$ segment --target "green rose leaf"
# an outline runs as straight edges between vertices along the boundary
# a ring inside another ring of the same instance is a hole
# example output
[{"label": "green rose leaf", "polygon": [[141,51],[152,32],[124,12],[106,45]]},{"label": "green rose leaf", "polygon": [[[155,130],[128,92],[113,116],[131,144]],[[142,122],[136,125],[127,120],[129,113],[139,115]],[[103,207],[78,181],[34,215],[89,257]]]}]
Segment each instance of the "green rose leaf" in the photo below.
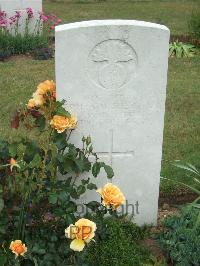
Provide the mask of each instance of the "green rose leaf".
[{"label": "green rose leaf", "polygon": [[59,166],[66,172],[72,172],[73,170],[73,161],[70,159],[64,158],[64,160],[62,164]]},{"label": "green rose leaf", "polygon": [[106,173],[107,174],[107,178],[111,179],[114,175],[114,173],[112,167],[108,165],[104,164],[104,166],[103,166]]},{"label": "green rose leaf", "polygon": [[66,111],[64,107],[60,106],[58,107],[57,107],[56,111],[56,115],[58,115],[68,117],[69,117],[70,119],[71,115],[68,111]]},{"label": "green rose leaf", "polygon": [[89,172],[91,168],[91,164],[87,158],[82,154],[79,156],[80,157],[74,160],[75,164],[76,165],[78,169],[75,169],[75,172],[85,172],[83,171]]},{"label": "green rose leaf", "polygon": [[101,163],[99,162],[95,162],[92,167],[92,173],[94,177],[97,177],[100,172],[101,167]]},{"label": "green rose leaf", "polygon": [[75,199],[78,199],[79,197],[77,191],[74,189],[72,189],[70,193],[71,197]]},{"label": "green rose leaf", "polygon": [[39,154],[36,154],[33,159],[29,164],[29,167],[32,168],[39,168],[41,165],[42,160]]},{"label": "green rose leaf", "polygon": [[58,195],[59,200],[63,202],[65,202],[69,200],[69,194],[67,192],[63,191],[61,191]]},{"label": "green rose leaf", "polygon": [[9,145],[7,142],[0,138],[0,158],[3,159],[7,159],[10,157],[9,154],[8,144]]},{"label": "green rose leaf", "polygon": [[37,118],[36,121],[36,126],[40,129],[38,130],[43,131],[45,128],[46,124],[46,120],[44,116],[41,116]]},{"label": "green rose leaf", "polygon": [[85,205],[85,206],[93,211],[96,211],[101,205],[102,204],[96,201],[92,201],[86,204]]},{"label": "green rose leaf", "polygon": [[92,183],[90,183],[87,185],[87,189],[92,190],[97,189],[97,188],[96,184]]},{"label": "green rose leaf", "polygon": [[77,192],[77,193],[79,196],[85,193],[86,189],[85,186],[81,185],[79,187],[78,185]]},{"label": "green rose leaf", "polygon": [[9,153],[11,157],[16,157],[17,153],[17,151],[18,143],[15,142],[9,145]]},{"label": "green rose leaf", "polygon": [[7,264],[7,259],[6,254],[0,253],[0,265],[2,266],[6,266]]},{"label": "green rose leaf", "polygon": [[57,194],[53,193],[51,193],[48,198],[49,203],[54,205],[55,203],[56,205],[58,197]]},{"label": "green rose leaf", "polygon": [[86,179],[88,180],[83,180],[85,179],[81,180],[81,181],[83,185],[89,184],[90,178]]},{"label": "green rose leaf", "polygon": [[109,179],[113,177],[114,175],[114,174],[113,170],[111,166],[107,165],[103,162],[95,162],[93,165],[92,169],[92,173],[94,177],[97,177],[100,172],[100,169],[103,167],[107,175],[107,179],[108,177]]},{"label": "green rose leaf", "polygon": [[68,152],[66,154],[67,157],[74,160],[78,155],[78,149],[72,144],[68,144]]},{"label": "green rose leaf", "polygon": [[0,212],[3,210],[4,206],[4,201],[1,197],[0,199]]},{"label": "green rose leaf", "polygon": [[28,163],[29,163],[34,159],[35,155],[39,153],[40,151],[40,150],[36,142],[34,141],[30,141],[32,142],[26,142],[26,144],[25,142],[26,148],[24,156],[24,160]]},{"label": "green rose leaf", "polygon": [[55,132],[54,137],[54,142],[59,150],[66,148],[67,144],[66,140],[66,136],[65,133],[59,133]]}]

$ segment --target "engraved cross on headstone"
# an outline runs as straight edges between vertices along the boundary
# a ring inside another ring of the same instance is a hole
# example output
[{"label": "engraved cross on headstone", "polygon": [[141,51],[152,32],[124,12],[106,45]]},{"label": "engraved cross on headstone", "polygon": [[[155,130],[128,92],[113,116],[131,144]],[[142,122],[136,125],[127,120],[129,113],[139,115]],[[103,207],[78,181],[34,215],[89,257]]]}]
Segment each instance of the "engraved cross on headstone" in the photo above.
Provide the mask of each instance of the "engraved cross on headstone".
[{"label": "engraved cross on headstone", "polygon": [[114,152],[113,149],[113,143],[114,145],[113,141],[114,131],[113,129],[110,129],[110,147],[109,152],[97,152],[97,155],[104,156],[108,156],[109,158],[109,163],[111,167],[113,163],[113,157],[117,157],[121,156],[125,157],[128,156],[132,156],[134,155],[134,151],[124,152]]}]

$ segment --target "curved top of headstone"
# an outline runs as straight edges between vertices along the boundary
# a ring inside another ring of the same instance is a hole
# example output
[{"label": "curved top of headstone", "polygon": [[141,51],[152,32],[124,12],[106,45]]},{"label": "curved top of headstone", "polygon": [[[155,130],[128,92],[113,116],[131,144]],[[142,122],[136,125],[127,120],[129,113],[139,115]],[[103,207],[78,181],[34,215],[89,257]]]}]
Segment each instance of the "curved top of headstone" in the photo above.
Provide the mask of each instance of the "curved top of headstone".
[{"label": "curved top of headstone", "polygon": [[58,32],[72,29],[88,27],[105,26],[124,26],[122,25],[131,26],[144,27],[157,29],[166,31],[170,31],[169,30],[166,26],[154,23],[142,21],[134,20],[129,20],[115,19],[112,19],[108,20],[96,20],[84,21],[72,23],[56,26],[55,30]]}]

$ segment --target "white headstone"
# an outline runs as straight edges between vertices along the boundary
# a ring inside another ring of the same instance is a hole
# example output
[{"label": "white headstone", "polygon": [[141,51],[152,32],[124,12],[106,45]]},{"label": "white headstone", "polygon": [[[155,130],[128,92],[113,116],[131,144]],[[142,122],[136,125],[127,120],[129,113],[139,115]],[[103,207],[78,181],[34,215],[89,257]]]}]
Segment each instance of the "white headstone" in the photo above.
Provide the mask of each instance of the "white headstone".
[{"label": "white headstone", "polygon": [[[31,8],[33,12],[33,16],[34,17],[29,20],[29,25],[28,27],[29,33],[36,33],[38,28],[39,29],[41,25],[38,24],[39,16],[39,12],[43,11],[42,10],[42,0],[0,0],[0,9],[1,11],[5,11],[7,15],[7,18],[14,16],[16,11],[20,11],[20,17],[18,25],[19,25],[18,32],[22,34],[25,32],[27,17],[28,17],[26,9]],[[11,25],[10,30],[11,32],[15,33],[15,29],[11,28],[13,27]],[[38,27],[37,29],[35,28]]]},{"label": "white headstone", "polygon": [[[94,145],[94,149],[104,161],[111,164],[115,172],[115,176],[112,181],[123,191],[130,206],[126,206],[131,215],[134,206],[134,219],[138,224],[151,223],[156,224],[157,216],[162,149],[167,75],[169,39],[169,30],[164,26],[146,22],[127,20],[103,20],[101,21],[90,21],[67,24],[56,27],[56,71],[57,93],[59,99],[65,99],[70,110],[78,116],[78,129],[73,133],[72,141],[80,146],[80,139],[84,136],[91,135]],[[108,182],[105,177],[97,179],[98,188]],[[87,196],[88,200],[100,197],[90,192]]]},{"label": "white headstone", "polygon": [[18,10],[22,10],[30,7],[34,10],[38,11],[42,11],[42,0],[0,0],[0,9],[2,10],[9,11]]}]

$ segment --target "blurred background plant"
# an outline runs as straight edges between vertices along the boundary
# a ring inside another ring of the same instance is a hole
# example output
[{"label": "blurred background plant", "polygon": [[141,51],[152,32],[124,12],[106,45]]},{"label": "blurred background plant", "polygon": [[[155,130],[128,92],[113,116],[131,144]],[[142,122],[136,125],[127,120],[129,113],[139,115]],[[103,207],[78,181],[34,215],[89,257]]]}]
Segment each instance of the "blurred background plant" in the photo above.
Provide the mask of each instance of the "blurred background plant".
[{"label": "blurred background plant", "polygon": [[167,253],[169,259],[173,265],[182,266],[187,266],[191,265],[196,266],[200,265],[200,225],[197,226],[197,221],[199,214],[199,210],[190,206],[182,208],[180,214],[175,216],[169,216],[165,219],[163,224],[164,230],[156,236],[159,244],[163,250]]},{"label": "blurred background plant", "polygon": [[[5,11],[0,11],[0,60],[4,60],[11,55],[28,53],[34,50],[48,47],[56,25],[62,22],[56,15],[52,14],[47,15],[43,12],[34,13],[30,7],[26,9],[27,16],[24,28],[24,30],[21,30],[21,19],[21,15],[20,11],[16,11],[14,16],[8,17]],[[32,25],[34,20],[35,21],[34,28]]]},{"label": "blurred background plant", "polygon": [[171,43],[170,42],[169,49],[169,56],[172,57],[182,58],[183,57],[191,57],[195,55],[196,49],[194,45],[189,44],[185,44],[177,40],[175,41]]}]

